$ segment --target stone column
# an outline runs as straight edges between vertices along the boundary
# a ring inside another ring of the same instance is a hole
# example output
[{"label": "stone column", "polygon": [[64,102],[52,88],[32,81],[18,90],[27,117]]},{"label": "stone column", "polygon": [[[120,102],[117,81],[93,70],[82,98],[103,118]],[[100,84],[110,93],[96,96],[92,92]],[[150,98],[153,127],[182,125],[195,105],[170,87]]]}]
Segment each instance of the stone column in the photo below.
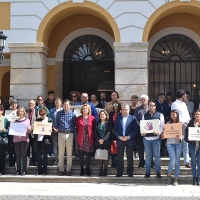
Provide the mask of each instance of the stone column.
[{"label": "stone column", "polygon": [[38,95],[43,95],[46,99],[46,90],[47,62],[48,48],[41,42],[37,42],[35,43],[9,43],[8,46],[10,50],[11,56],[11,69],[10,90],[10,94],[15,96],[14,97],[19,100],[19,105],[27,108],[29,99],[36,99]]},{"label": "stone column", "polygon": [[148,94],[148,59],[147,55],[148,51],[148,47],[149,43],[145,42],[146,43],[140,42],[142,43],[114,43],[115,55],[115,90],[119,93],[120,97],[120,101],[125,102],[129,102],[130,104],[130,99],[133,94],[139,96],[139,97],[143,94],[149,95]]}]

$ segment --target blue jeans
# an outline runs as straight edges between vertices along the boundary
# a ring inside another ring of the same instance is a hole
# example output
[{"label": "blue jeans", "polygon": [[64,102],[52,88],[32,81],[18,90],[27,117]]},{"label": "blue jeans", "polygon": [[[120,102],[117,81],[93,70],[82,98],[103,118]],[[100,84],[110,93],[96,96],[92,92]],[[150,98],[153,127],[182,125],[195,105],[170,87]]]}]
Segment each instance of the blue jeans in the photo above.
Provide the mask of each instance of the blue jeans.
[{"label": "blue jeans", "polygon": [[[197,151],[195,155],[195,144],[191,143],[188,144],[189,148],[191,160],[191,164],[192,172],[193,177],[200,177],[200,149],[199,147]],[[196,173],[196,163],[198,166],[198,170],[196,175]]]},{"label": "blue jeans", "polygon": [[159,138],[155,140],[146,140],[144,136],[143,141],[145,147],[146,155],[145,163],[146,169],[146,173],[150,174],[151,168],[152,159],[154,156],[155,160],[155,169],[156,173],[160,173],[160,168],[161,170],[160,163],[160,138]]},{"label": "blue jeans", "polygon": [[178,178],[180,171],[180,159],[183,147],[183,144],[167,144],[167,149],[169,154],[170,160],[169,164],[168,165],[168,174],[171,174],[174,166],[175,166],[175,178]]},{"label": "blue jeans", "polygon": [[190,163],[189,152],[188,144],[184,139],[183,142],[183,153],[184,163],[185,165],[189,163]]}]

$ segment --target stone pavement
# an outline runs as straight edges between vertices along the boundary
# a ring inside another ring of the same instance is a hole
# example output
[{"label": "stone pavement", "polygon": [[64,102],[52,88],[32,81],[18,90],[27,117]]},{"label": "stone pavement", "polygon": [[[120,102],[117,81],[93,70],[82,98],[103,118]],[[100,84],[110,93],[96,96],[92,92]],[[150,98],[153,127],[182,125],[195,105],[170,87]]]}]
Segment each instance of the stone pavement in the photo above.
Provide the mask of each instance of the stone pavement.
[{"label": "stone pavement", "polygon": [[169,200],[180,200],[193,199],[200,200],[200,186],[185,185],[173,186],[172,185],[168,186],[165,184],[137,184],[107,183],[102,183],[98,184],[94,183],[32,183],[10,182],[0,182],[0,200],[31,200],[35,199],[40,200],[62,200],[66,199],[75,200],[90,200],[88,199],[97,200],[119,200],[126,199],[135,200],[150,199]]}]

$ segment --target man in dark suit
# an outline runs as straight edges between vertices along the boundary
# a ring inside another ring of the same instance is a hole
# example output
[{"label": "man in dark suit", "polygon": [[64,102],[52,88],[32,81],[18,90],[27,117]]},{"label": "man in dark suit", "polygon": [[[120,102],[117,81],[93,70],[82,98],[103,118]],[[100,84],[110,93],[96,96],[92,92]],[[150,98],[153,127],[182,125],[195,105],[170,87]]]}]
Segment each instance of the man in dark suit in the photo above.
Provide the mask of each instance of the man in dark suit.
[{"label": "man in dark suit", "polygon": [[165,95],[163,93],[159,93],[157,96],[156,105],[156,111],[162,113],[164,115],[165,114],[164,111],[163,104],[165,100]]},{"label": "man in dark suit", "polygon": [[136,136],[138,130],[138,126],[136,118],[133,116],[129,115],[130,110],[130,106],[127,104],[123,104],[122,107],[122,114],[117,117],[114,129],[114,133],[117,139],[117,155],[118,159],[117,168],[117,173],[116,177],[120,177],[123,175],[124,167],[124,149],[126,146],[127,166],[127,173],[129,177],[133,177],[133,152],[135,144],[136,144],[135,139],[135,134]]},{"label": "man in dark suit", "polygon": [[107,102],[106,101],[106,93],[105,92],[101,92],[100,95],[100,99],[99,104],[96,105],[96,108],[100,108],[104,109]]}]

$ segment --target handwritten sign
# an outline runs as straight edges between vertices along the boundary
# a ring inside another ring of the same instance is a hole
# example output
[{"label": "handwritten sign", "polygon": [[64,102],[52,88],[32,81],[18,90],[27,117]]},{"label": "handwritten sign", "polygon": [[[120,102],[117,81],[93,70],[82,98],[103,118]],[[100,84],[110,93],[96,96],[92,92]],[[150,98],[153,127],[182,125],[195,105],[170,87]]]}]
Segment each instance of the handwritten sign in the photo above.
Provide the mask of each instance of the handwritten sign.
[{"label": "handwritten sign", "polygon": [[157,119],[153,120],[140,120],[140,129],[141,133],[148,133],[159,132],[159,120]]},{"label": "handwritten sign", "polygon": [[189,131],[188,134],[189,132],[188,136],[188,140],[193,141],[200,141],[200,127],[189,127],[188,130]]},{"label": "handwritten sign", "polygon": [[34,127],[33,134],[46,135],[51,135],[52,129],[52,123],[45,122],[41,122],[35,121],[34,123]]},{"label": "handwritten sign", "polygon": [[176,138],[178,135],[179,137],[182,136],[182,124],[180,123],[174,123],[170,124],[164,124],[164,138]]},{"label": "handwritten sign", "polygon": [[8,121],[13,122],[20,117],[17,116],[17,112],[12,110],[5,110],[5,118],[9,119],[8,120]]},{"label": "handwritten sign", "polygon": [[0,119],[0,130],[4,129],[4,117],[3,117],[1,118]]},{"label": "handwritten sign", "polygon": [[26,136],[27,130],[27,125],[23,123],[15,122],[11,122],[10,125],[9,135],[20,136]]}]

